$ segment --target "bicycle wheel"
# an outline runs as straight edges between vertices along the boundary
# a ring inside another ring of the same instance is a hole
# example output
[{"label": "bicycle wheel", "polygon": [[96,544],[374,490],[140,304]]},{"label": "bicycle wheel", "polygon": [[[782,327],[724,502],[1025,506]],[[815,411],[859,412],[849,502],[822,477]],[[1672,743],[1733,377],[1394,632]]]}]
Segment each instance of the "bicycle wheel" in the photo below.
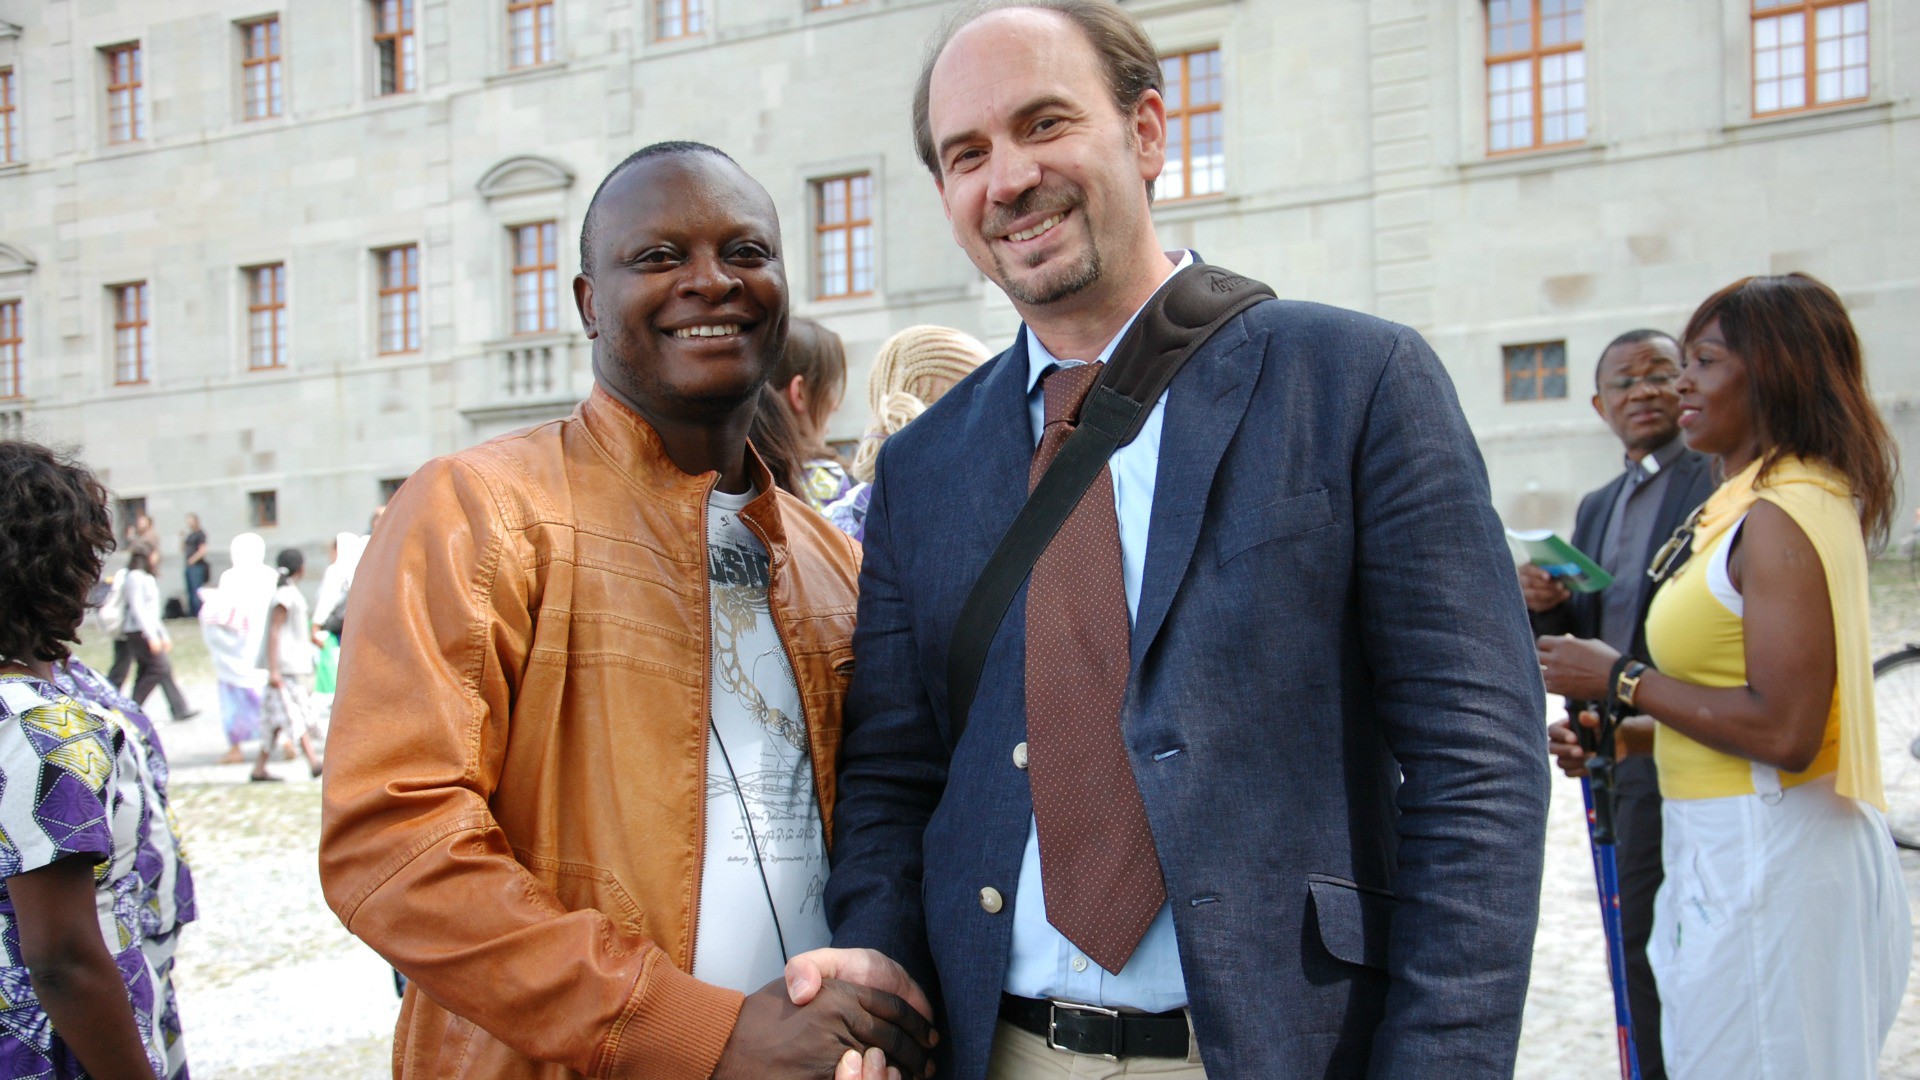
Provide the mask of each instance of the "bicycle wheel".
[{"label": "bicycle wheel", "polygon": [[1874,689],[1883,779],[1888,806],[1887,818],[1895,840],[1902,847],[1920,849],[1920,646],[1909,645],[1874,662]]}]

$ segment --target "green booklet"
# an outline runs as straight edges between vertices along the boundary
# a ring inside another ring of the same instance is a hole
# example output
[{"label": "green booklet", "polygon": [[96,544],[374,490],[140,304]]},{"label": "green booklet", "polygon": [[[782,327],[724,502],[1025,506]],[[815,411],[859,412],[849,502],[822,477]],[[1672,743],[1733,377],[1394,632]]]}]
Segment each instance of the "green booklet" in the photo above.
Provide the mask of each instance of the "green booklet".
[{"label": "green booklet", "polygon": [[1509,538],[1523,549],[1530,563],[1544,570],[1573,592],[1592,593],[1604,590],[1614,581],[1613,576],[1586,555],[1551,530],[1518,531],[1508,528],[1506,532]]}]

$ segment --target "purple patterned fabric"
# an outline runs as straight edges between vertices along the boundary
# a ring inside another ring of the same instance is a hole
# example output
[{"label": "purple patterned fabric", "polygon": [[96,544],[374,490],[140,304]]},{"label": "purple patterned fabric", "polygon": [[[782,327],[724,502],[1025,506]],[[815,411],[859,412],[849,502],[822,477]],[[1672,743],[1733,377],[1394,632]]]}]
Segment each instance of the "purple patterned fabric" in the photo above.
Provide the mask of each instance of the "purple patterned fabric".
[{"label": "purple patterned fabric", "polygon": [[872,487],[871,483],[856,483],[843,496],[826,506],[823,513],[835,526],[858,542],[864,542],[865,523]]},{"label": "purple patterned fabric", "polygon": [[[96,866],[101,932],[124,979],[137,1029],[155,1074],[173,1080],[189,1076],[171,974],[179,928],[196,915],[191,875],[180,850],[166,796],[167,764],[157,731],[143,713],[86,666],[70,660],[56,668],[51,682],[30,676],[0,676],[0,880],[41,868],[67,857],[84,858]],[[14,911],[5,880],[0,881],[0,1076],[63,1079],[88,1076],[52,1025],[34,991],[21,953]]]}]

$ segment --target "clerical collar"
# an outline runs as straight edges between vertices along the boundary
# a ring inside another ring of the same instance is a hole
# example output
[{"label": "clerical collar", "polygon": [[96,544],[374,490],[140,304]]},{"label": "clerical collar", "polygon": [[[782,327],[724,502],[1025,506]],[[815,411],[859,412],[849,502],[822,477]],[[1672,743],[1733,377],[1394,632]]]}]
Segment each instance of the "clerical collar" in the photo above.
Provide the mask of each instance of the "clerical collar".
[{"label": "clerical collar", "polygon": [[1636,463],[1630,458],[1624,459],[1625,469],[1632,470],[1637,467],[1645,472],[1649,478],[1654,476],[1673,463],[1685,450],[1684,439],[1677,434],[1672,440],[1645,455]]}]

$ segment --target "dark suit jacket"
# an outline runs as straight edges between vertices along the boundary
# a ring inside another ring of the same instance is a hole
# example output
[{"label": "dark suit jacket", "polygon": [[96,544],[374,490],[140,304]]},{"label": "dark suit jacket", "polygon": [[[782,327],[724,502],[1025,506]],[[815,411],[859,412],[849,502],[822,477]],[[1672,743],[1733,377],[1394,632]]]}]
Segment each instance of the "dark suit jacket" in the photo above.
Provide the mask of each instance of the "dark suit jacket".
[{"label": "dark suit jacket", "polygon": [[[1647,565],[1675,530],[1710,496],[1716,486],[1711,457],[1686,449],[1668,467],[1669,475],[1655,520],[1653,531],[1642,565]],[[1606,485],[1587,494],[1579,504],[1571,544],[1597,561],[1626,474],[1625,470]],[[1548,612],[1529,615],[1536,636],[1568,634],[1583,638],[1598,638],[1602,593],[1573,593],[1567,602]],[[1643,590],[1637,610],[1631,652],[1642,660],[1649,660],[1644,637],[1644,623],[1655,589]]]},{"label": "dark suit jacket", "polygon": [[[1442,366],[1415,332],[1356,313],[1303,303],[1265,302],[1228,323],[1187,363],[1168,398],[1122,727],[1163,866],[1198,1041],[1213,1080],[1349,1077],[1509,1077],[1513,1064],[1537,918],[1547,798],[1542,687],[1501,526],[1491,508],[1483,464]],[[983,1078],[1008,959],[1016,884],[1031,813],[1030,786],[1010,754],[1024,737],[1024,592],[999,628],[964,738],[952,747],[946,688],[947,642],[966,594],[1025,498],[1033,442],[1025,403],[1027,352],[1018,344],[969,377],[885,446],[869,512],[827,906],[837,945],[874,947],[899,959],[944,1002],[942,1077]],[[985,911],[982,888],[1003,894],[1005,909]]]}]

